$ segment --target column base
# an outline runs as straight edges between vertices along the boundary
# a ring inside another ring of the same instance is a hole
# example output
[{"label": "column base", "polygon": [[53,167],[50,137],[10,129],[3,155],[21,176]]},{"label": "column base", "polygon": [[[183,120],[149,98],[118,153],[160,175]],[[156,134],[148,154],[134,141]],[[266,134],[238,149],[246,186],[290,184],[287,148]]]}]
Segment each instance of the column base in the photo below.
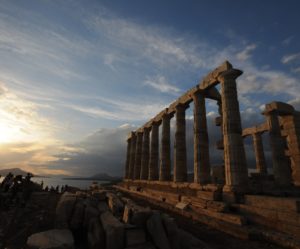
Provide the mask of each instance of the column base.
[{"label": "column base", "polygon": [[224,201],[228,203],[242,203],[244,199],[244,194],[247,193],[248,187],[246,186],[240,186],[224,185],[223,190],[222,196],[223,200]]}]

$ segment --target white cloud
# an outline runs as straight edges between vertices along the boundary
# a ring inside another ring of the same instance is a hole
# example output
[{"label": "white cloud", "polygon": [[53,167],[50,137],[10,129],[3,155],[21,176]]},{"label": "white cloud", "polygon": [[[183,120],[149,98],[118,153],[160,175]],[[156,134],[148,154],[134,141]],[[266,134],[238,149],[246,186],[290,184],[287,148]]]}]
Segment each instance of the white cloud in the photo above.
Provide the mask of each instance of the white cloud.
[{"label": "white cloud", "polygon": [[257,48],[257,45],[256,44],[252,44],[247,46],[246,46],[243,51],[242,51],[238,53],[237,54],[236,56],[238,60],[243,61],[245,61],[251,57],[251,52]]},{"label": "white cloud", "polygon": [[290,36],[288,37],[282,41],[282,44],[286,46],[288,46],[294,38],[294,36]]},{"label": "white cloud", "polygon": [[161,75],[159,75],[153,78],[149,77],[148,76],[144,82],[146,86],[147,85],[150,86],[159,91],[165,93],[177,94],[177,93],[181,92],[181,89],[169,83],[165,77]]},{"label": "white cloud", "polygon": [[300,57],[300,53],[296,53],[292,54],[286,55],[282,57],[281,61],[283,64],[287,64],[295,61],[299,61]]}]

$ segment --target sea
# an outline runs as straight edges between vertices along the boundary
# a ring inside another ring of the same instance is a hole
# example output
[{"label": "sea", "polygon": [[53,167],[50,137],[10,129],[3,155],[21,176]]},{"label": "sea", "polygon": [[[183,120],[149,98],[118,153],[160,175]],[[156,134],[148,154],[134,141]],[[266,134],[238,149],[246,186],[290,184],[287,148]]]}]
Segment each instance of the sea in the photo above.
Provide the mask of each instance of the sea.
[{"label": "sea", "polygon": [[[109,182],[110,181],[92,180],[88,180],[84,179],[84,180],[71,179],[59,177],[32,177],[31,180],[39,184],[40,184],[43,182],[44,189],[47,185],[49,187],[47,188],[55,187],[59,186],[59,187],[67,185],[70,186],[79,188],[83,190],[87,190],[92,183],[97,182],[99,185],[104,184]],[[1,176],[0,181],[1,183],[4,178],[5,177],[2,177]]]}]

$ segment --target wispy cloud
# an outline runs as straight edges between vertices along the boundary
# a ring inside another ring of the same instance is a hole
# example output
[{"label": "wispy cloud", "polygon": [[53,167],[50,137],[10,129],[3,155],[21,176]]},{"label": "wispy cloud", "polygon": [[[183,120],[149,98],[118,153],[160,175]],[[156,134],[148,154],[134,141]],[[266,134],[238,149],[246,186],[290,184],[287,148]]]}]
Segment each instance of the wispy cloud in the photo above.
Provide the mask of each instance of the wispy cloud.
[{"label": "wispy cloud", "polygon": [[176,94],[182,91],[181,90],[181,89],[169,83],[165,77],[161,75],[157,75],[156,77],[147,77],[145,81],[144,80],[144,84],[149,86],[163,93],[167,93]]},{"label": "wispy cloud", "polygon": [[296,53],[292,54],[286,55],[282,57],[281,61],[283,64],[287,64],[292,62],[300,60],[300,53]]},{"label": "wispy cloud", "polygon": [[251,52],[255,50],[257,47],[257,45],[256,44],[252,44],[247,46],[243,49],[244,50],[238,53],[237,54],[236,56],[238,60],[243,61],[245,61],[251,57]]},{"label": "wispy cloud", "polygon": [[290,36],[288,37],[282,41],[282,44],[286,46],[287,46],[291,43],[294,38],[294,36]]}]

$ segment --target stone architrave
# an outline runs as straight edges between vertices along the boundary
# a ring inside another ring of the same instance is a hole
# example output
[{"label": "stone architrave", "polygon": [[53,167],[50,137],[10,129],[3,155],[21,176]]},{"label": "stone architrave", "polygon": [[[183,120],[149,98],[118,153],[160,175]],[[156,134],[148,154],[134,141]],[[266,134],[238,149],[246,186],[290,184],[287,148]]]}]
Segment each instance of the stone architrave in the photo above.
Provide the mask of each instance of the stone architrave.
[{"label": "stone architrave", "polygon": [[150,128],[144,128],[143,137],[142,154],[141,166],[141,170],[140,179],[142,180],[146,180],[148,179],[149,167],[149,145],[150,141],[149,136],[150,132]]},{"label": "stone architrave", "polygon": [[164,114],[162,118],[162,128],[161,149],[161,158],[160,163],[159,180],[162,181],[170,181],[171,179],[171,158],[170,137],[170,119],[174,116],[171,114]]},{"label": "stone architrave", "polygon": [[136,180],[140,179],[141,165],[142,151],[143,133],[141,132],[137,132],[137,136],[136,149],[135,157],[134,174],[134,180]]},{"label": "stone architrave", "polygon": [[262,139],[262,134],[260,133],[254,133],[252,134],[253,140],[254,150],[255,154],[256,164],[256,168],[258,172],[259,173],[263,175],[267,175],[267,170],[266,163],[263,146]]},{"label": "stone architrave", "polygon": [[127,178],[131,179],[134,179],[134,167],[135,161],[136,145],[136,136],[135,132],[131,132],[131,140],[130,153],[129,170],[129,177]]},{"label": "stone architrave", "polygon": [[210,182],[210,170],[209,149],[209,145],[207,127],[206,112],[205,99],[204,95],[200,92],[196,92],[193,96],[194,106],[194,182],[202,185],[206,184]]},{"label": "stone architrave", "polygon": [[236,78],[242,74],[242,71],[235,69],[230,69],[219,75],[218,79],[221,84],[222,115],[222,128],[223,132],[225,173],[225,185],[223,189],[224,192],[243,192],[247,190],[248,186],[248,173],[244,145],[242,135],[241,119],[237,94]]},{"label": "stone architrave", "polygon": [[130,155],[130,150],[131,142],[131,138],[128,138],[127,141],[127,152],[126,156],[125,171],[125,179],[128,179],[129,177],[129,171]]},{"label": "stone architrave", "polygon": [[177,182],[183,182],[187,181],[187,161],[186,140],[186,128],[185,111],[188,107],[188,105],[185,105],[179,104],[175,107],[176,113],[176,130],[175,134],[174,155],[174,181]]},{"label": "stone architrave", "polygon": [[281,134],[281,130],[280,125],[277,114],[270,112],[264,112],[264,114],[267,118],[267,121],[269,126],[269,130],[270,146],[272,151],[272,155],[273,171],[275,181],[278,185],[283,186],[290,186],[291,184],[291,170],[289,160],[287,156],[285,154],[285,139]]},{"label": "stone architrave", "polygon": [[152,126],[151,137],[151,145],[150,154],[149,169],[148,180],[158,180],[158,171],[159,153],[159,128],[160,122],[153,122]]}]

